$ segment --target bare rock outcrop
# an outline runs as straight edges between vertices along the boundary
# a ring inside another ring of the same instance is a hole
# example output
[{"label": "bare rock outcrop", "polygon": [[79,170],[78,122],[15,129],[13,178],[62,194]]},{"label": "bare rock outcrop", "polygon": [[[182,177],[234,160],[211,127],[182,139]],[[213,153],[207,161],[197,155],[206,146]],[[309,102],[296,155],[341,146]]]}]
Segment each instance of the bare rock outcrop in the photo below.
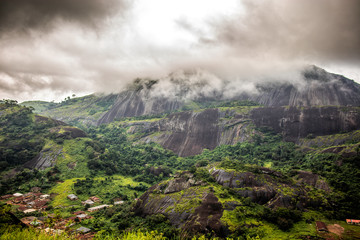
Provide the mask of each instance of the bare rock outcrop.
[{"label": "bare rock outcrop", "polygon": [[56,161],[58,157],[62,154],[62,147],[58,146],[55,146],[57,147],[43,149],[37,156],[28,162],[24,164],[24,168],[25,167],[32,169],[44,170],[46,168],[55,166]]},{"label": "bare rock outcrop", "polygon": [[271,208],[282,207],[303,209],[307,207],[317,207],[322,205],[322,199],[313,197],[308,194],[309,190],[306,186],[310,186],[316,189],[327,192],[331,191],[329,185],[317,175],[310,172],[300,171],[297,176],[298,184],[294,184],[292,181],[284,179],[280,173],[266,168],[260,168],[258,174],[254,174],[253,172],[238,172],[221,169],[214,169],[211,174],[220,185],[231,188],[241,197],[248,198],[253,202],[264,205],[266,205]]},{"label": "bare rock outcrop", "polygon": [[[196,233],[199,232],[208,233],[213,230],[220,234],[222,230],[222,224],[220,220],[223,210],[222,204],[220,203],[215,195],[207,189],[198,188],[205,183],[203,183],[194,179],[192,174],[186,172],[167,182],[152,186],[146,193],[141,196],[135,207],[135,212],[140,215],[162,214],[168,218],[173,225],[179,228],[182,228],[187,231]],[[210,220],[210,215],[214,216]]]}]

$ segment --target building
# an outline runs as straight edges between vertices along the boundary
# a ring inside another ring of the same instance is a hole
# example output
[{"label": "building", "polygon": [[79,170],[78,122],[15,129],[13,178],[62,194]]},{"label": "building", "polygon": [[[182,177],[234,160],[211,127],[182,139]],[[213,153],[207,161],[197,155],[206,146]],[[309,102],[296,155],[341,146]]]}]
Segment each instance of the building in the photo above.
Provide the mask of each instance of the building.
[{"label": "building", "polygon": [[86,214],[80,214],[76,216],[79,220],[88,219],[90,219],[92,217]]},{"label": "building", "polygon": [[87,233],[91,231],[91,229],[81,226],[81,227],[75,230],[78,232]]},{"label": "building", "polygon": [[78,215],[86,213],[83,211],[75,211],[77,212],[74,212],[71,214]]},{"label": "building", "polygon": [[22,211],[26,214],[31,213],[38,211],[35,209],[29,209]]},{"label": "building", "polygon": [[97,196],[91,196],[93,197],[88,198],[94,202],[100,202],[100,198],[96,197]]},{"label": "building", "polygon": [[87,200],[82,202],[83,205],[90,204],[88,205],[93,205],[94,203],[95,202],[89,199]]},{"label": "building", "polygon": [[346,219],[347,224],[349,224],[360,225],[360,220],[350,219]]},{"label": "building", "polygon": [[71,194],[67,196],[67,198],[73,201],[78,199],[79,198],[75,195],[73,194]]},{"label": "building", "polygon": [[29,208],[22,206],[21,206],[16,210],[23,212]]},{"label": "building", "polygon": [[109,207],[109,205],[103,204],[105,205],[100,205],[95,207],[89,208],[88,211],[91,212],[97,211],[101,209],[103,209]]},{"label": "building", "polygon": [[50,197],[50,195],[46,194],[42,195],[40,195],[40,198],[43,199],[49,199]]},{"label": "building", "polygon": [[124,203],[124,201],[116,201],[115,200],[114,205],[120,205]]},{"label": "building", "polygon": [[322,232],[328,232],[328,229],[325,223],[320,221],[316,221],[316,227],[317,231]]},{"label": "building", "polygon": [[32,203],[33,208],[39,209],[45,206],[46,206],[47,202],[48,201],[42,200],[35,200],[33,204]]},{"label": "building", "polygon": [[13,196],[16,197],[20,197],[24,195],[20,193],[19,193],[14,193]]}]

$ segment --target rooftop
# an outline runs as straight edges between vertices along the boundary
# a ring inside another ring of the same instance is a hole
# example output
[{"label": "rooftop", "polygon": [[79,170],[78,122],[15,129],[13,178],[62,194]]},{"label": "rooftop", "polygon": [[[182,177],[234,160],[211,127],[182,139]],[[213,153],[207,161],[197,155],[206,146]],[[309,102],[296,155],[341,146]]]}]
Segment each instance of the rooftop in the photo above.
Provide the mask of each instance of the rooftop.
[{"label": "rooftop", "polygon": [[81,226],[80,228],[76,229],[76,231],[86,233],[91,231],[91,229]]}]

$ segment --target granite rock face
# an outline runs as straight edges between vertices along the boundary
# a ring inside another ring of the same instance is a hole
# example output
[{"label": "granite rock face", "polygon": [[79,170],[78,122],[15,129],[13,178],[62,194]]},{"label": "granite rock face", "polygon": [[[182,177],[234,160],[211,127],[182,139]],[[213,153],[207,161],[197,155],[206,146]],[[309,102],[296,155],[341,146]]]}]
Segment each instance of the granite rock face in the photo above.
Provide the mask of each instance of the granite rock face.
[{"label": "granite rock face", "polygon": [[[61,145],[54,145],[48,148],[43,148],[38,155],[31,160],[25,163],[24,166],[31,169],[36,169],[43,170],[49,167],[55,166],[58,157],[63,154],[63,150]],[[55,139],[72,139],[85,137],[87,136],[85,132],[78,128],[64,125],[66,126],[57,126],[50,129],[49,128],[49,132],[53,135]]]},{"label": "granite rock face", "polygon": [[231,145],[250,140],[256,131],[256,127],[268,127],[281,134],[284,140],[297,143],[303,138],[310,136],[319,136],[351,131],[360,129],[360,108],[356,107],[333,107],[245,107],[240,114],[234,110],[208,109],[201,111],[189,111],[171,114],[163,119],[154,122],[140,121],[126,125],[129,134],[141,133],[140,142],[156,142],[180,156],[189,156],[199,154],[205,149],[211,150],[220,145],[224,144]]},{"label": "granite rock face", "polygon": [[47,148],[49,149],[44,149],[34,158],[28,162],[24,164],[24,167],[31,168],[29,169],[34,169],[43,170],[49,167],[51,167],[55,166],[56,161],[59,155],[60,156],[62,153],[62,148],[53,148],[51,149]]},{"label": "granite rock face", "polygon": [[154,115],[166,112],[170,112],[179,109],[183,106],[184,102],[174,99],[170,99],[155,97],[150,97],[148,91],[144,90],[138,91],[129,90],[119,94],[114,104],[111,109],[102,116],[98,121],[98,125],[111,122],[117,119],[125,117],[130,117],[148,115]]},{"label": "granite rock face", "polygon": [[[128,129],[128,133],[132,134],[137,133],[143,135],[138,141],[147,143],[150,142],[157,142],[167,149],[171,150],[180,156],[192,156],[200,153],[205,149],[213,149],[222,144],[234,144],[238,142],[242,142],[251,138],[251,134],[255,132],[251,127],[251,120],[247,114],[239,114],[234,111],[222,111],[218,109],[207,109],[202,111],[189,111],[172,114],[158,121],[151,122],[141,121],[124,125]],[[249,112],[251,108],[246,107],[246,112]]]},{"label": "granite rock face", "polygon": [[[159,85],[164,84],[161,80],[155,81],[136,81],[135,88],[131,88],[119,94],[111,109],[107,112],[99,119],[98,124],[109,123],[117,119],[124,117],[130,117],[166,113],[181,109],[185,105],[188,100],[200,102],[228,100],[250,100],[269,107],[292,106],[302,106],[306,107],[317,106],[360,106],[360,85],[355,82],[340,75],[329,73],[322,69],[315,66],[311,66],[302,71],[303,79],[297,84],[291,83],[291,80],[287,81],[278,81],[274,80],[256,85],[256,91],[250,92],[239,92],[230,96],[218,89],[213,89],[213,94],[208,94],[208,96],[203,96],[201,91],[197,94],[192,92],[190,100],[187,93],[195,86],[189,86],[185,87],[181,85],[186,79],[171,82],[176,86],[171,85],[172,93],[167,96],[159,96],[156,92]],[[213,87],[206,85],[206,78],[202,87],[206,89]]]},{"label": "granite rock face", "polygon": [[[263,105],[265,107],[253,107],[240,113],[233,110],[226,110],[218,108],[192,111],[184,111],[170,114],[161,120],[153,122],[140,121],[132,124],[128,130],[129,133],[143,133],[140,142],[156,142],[171,150],[180,156],[192,156],[200,153],[205,149],[212,149],[223,144],[230,145],[245,141],[251,140],[251,136],[256,132],[254,127],[270,127],[276,132],[282,134],[284,140],[298,143],[303,138],[310,136],[319,136],[353,131],[360,128],[360,85],[340,75],[329,73],[322,69],[311,65],[302,74],[304,79],[302,84],[293,84],[289,82],[276,82],[263,83],[256,86],[258,92],[248,93],[240,92],[236,95],[229,98],[218,92],[214,92],[213,96],[193,96],[192,101],[201,102],[227,100],[251,100]],[[178,90],[175,95],[166,97],[157,95],[152,92],[162,81],[144,81],[138,80],[136,87],[119,94],[117,99],[111,109],[99,120],[98,124],[109,123],[117,119],[127,117],[162,114],[181,110],[188,100],[182,97],[192,90],[188,87],[173,88]],[[174,84],[180,84],[182,81],[174,81]]]},{"label": "granite rock face", "polygon": [[[212,230],[217,231],[219,234],[222,230],[222,225],[220,221],[223,210],[222,206],[215,195],[207,189],[199,189],[204,183],[200,181],[196,181],[191,173],[187,172],[183,172],[178,176],[168,182],[155,185],[148,189],[148,191],[141,196],[135,207],[135,212],[139,215],[145,216],[155,214],[162,214],[167,217],[174,226],[192,232],[197,232],[208,233]],[[211,215],[215,216],[209,222],[207,217]]]},{"label": "granite rock face", "polygon": [[267,107],[254,109],[251,114],[251,118],[257,127],[267,126],[273,129],[274,131],[282,134],[285,140],[289,141],[296,142],[301,138],[307,137],[310,133],[314,136],[328,135],[343,132],[349,132],[360,128],[360,108],[356,107],[339,107],[332,106],[328,107]]}]

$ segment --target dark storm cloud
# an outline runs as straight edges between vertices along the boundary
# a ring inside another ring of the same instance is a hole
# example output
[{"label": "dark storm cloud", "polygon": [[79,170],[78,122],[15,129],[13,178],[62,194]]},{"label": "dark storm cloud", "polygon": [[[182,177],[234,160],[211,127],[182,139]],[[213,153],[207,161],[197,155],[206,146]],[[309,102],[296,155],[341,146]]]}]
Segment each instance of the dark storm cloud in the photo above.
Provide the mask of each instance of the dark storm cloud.
[{"label": "dark storm cloud", "polygon": [[12,33],[27,32],[30,30],[35,30],[46,31],[50,30],[55,26],[54,24],[57,20],[61,20],[75,23],[90,27],[97,27],[107,17],[120,12],[128,7],[128,3],[123,0],[0,0],[0,34],[12,32]]},{"label": "dark storm cloud", "polygon": [[[124,0],[0,0],[0,94],[13,98],[27,99],[51,94],[54,99],[69,93],[113,92],[121,91],[128,83],[137,77],[163,78],[162,85],[158,85],[158,94],[173,94],[177,86],[172,86],[168,74],[175,71],[177,78],[193,86],[201,84],[200,92],[211,94],[213,90],[223,91],[230,96],[241,91],[253,91],[256,84],[265,81],[288,81],[302,85],[302,78],[300,72],[306,64],[315,64],[321,67],[333,64],[356,67],[360,62],[360,0],[239,0],[240,12],[230,15],[214,15],[204,23],[196,22],[181,16],[175,23],[180,33],[184,33],[184,39],[166,42],[150,34],[145,36],[146,30],[138,24],[138,19],[145,16],[130,1]],[[191,79],[178,69],[198,69]],[[161,25],[152,24],[146,27],[153,29],[161,29]],[[206,89],[202,84],[205,77],[209,81]],[[159,9],[159,14],[165,13],[166,9]],[[164,33],[170,35],[178,32]]]},{"label": "dark storm cloud", "polygon": [[328,62],[334,61],[356,64],[360,63],[360,0],[287,0],[283,1],[273,0],[262,1],[244,0],[240,2],[246,7],[244,13],[233,16],[213,20],[210,25],[214,33],[210,36],[205,36],[191,28],[186,22],[179,25],[183,28],[188,28],[190,32],[194,34],[199,33],[198,36],[200,44],[208,46],[222,46],[230,48],[233,55],[241,56],[245,58],[258,57],[270,55],[274,59],[277,57],[285,60],[302,59],[310,61],[314,60]]}]

